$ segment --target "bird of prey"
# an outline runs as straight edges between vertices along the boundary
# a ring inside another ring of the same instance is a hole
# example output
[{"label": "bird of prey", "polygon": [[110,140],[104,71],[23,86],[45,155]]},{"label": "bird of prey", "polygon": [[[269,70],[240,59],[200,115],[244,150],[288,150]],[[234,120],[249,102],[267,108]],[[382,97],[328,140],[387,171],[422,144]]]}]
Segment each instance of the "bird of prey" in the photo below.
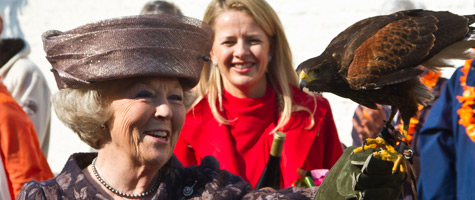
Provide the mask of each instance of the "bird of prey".
[{"label": "bird of prey", "polygon": [[[418,75],[423,73],[425,69],[434,71],[441,67],[449,66],[454,63],[446,62],[450,59],[470,59],[475,57],[473,50],[475,46],[475,35],[470,25],[475,22],[475,15],[458,15],[445,11],[433,11],[417,9],[401,11],[388,15],[377,16],[364,19],[347,28],[332,40],[321,55],[307,60],[300,64],[297,69],[300,79],[300,89],[305,87],[314,92],[330,92],[342,97],[348,98],[359,104],[376,109],[376,104],[391,105],[392,111],[386,123],[387,129],[398,110],[403,120],[404,129],[403,134],[404,138],[409,127],[410,118],[416,116],[418,111],[418,104],[427,105],[432,101],[433,97],[428,88],[420,82]],[[389,137],[383,138],[387,142]],[[380,143],[379,140],[373,143]]]}]

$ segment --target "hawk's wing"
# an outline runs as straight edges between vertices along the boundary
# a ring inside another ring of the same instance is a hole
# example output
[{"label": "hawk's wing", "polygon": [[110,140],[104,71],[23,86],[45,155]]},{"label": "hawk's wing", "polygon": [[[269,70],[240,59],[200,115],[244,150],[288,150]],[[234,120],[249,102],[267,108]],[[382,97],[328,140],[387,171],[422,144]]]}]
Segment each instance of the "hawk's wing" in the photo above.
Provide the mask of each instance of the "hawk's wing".
[{"label": "hawk's wing", "polygon": [[[457,42],[462,41],[468,32],[468,24],[472,23],[467,16],[461,16],[453,14],[449,12],[438,12],[422,10],[409,10],[400,12],[387,16],[381,16],[369,19],[377,22],[378,25],[382,25],[375,33],[371,34],[374,30],[373,23],[367,23],[371,30],[369,31],[363,26],[361,31],[366,35],[359,34],[359,38],[349,38],[346,46],[350,48],[343,51],[342,60],[342,66],[340,70],[345,70],[343,66],[347,66],[346,78],[352,89],[375,88],[396,83],[402,82],[414,77],[423,72],[423,68],[418,66],[440,52],[445,48]],[[389,19],[391,21],[383,25]]]},{"label": "hawk's wing", "polygon": [[339,72],[342,76],[346,77],[347,71],[350,64],[353,60],[354,54],[358,47],[376,33],[383,27],[390,23],[400,19],[406,18],[406,14],[413,12],[422,11],[420,10],[408,10],[399,12],[389,15],[378,16],[367,18],[356,23],[352,25],[343,31],[334,38],[327,47],[326,50],[332,52],[331,54],[334,59],[337,60],[340,67]]},{"label": "hawk's wing", "polygon": [[423,69],[415,68],[426,58],[433,47],[436,39],[433,33],[438,29],[436,25],[437,19],[433,16],[424,16],[422,17],[411,17],[392,22],[383,27],[372,36],[362,43],[356,50],[351,63],[348,68],[347,80],[353,89],[372,88],[402,82],[414,77],[423,72]]}]

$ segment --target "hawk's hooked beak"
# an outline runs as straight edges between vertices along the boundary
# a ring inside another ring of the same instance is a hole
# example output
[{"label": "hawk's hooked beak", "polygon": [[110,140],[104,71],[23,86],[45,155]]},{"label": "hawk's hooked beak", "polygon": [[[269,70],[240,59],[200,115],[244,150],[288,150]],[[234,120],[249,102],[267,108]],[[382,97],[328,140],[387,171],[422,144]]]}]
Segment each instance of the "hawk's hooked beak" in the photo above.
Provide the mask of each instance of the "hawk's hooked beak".
[{"label": "hawk's hooked beak", "polygon": [[307,83],[312,81],[316,79],[311,77],[310,77],[303,71],[301,71],[299,75],[299,86],[300,90],[303,90],[304,87],[306,87]]}]

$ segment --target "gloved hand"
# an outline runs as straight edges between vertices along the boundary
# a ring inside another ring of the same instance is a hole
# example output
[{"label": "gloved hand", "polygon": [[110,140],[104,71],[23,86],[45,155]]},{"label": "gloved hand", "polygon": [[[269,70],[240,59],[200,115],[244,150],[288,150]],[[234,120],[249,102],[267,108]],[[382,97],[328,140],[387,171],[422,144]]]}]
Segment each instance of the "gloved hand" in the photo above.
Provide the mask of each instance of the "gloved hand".
[{"label": "gloved hand", "polygon": [[371,153],[380,150],[376,148],[370,149],[351,155],[351,154],[356,147],[349,147],[343,154],[325,178],[314,199],[319,200],[337,200],[360,199],[370,200],[371,199],[376,199],[393,200],[398,199],[401,192],[403,181],[403,175],[398,171],[394,174],[392,174],[392,169],[393,163],[388,161],[384,161],[378,158],[373,157]]}]

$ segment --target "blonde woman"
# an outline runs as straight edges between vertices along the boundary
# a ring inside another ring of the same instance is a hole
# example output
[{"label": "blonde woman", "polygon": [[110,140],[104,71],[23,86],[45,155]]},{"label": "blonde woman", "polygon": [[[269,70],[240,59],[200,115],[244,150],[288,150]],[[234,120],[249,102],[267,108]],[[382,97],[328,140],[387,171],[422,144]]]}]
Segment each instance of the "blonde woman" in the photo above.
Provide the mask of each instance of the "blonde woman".
[{"label": "blonde woman", "polygon": [[199,83],[194,91],[197,99],[187,114],[184,127],[174,152],[185,166],[199,164],[205,156],[212,155],[218,159],[222,168],[240,176],[255,187],[267,161],[274,132],[279,131],[285,132],[287,136],[283,149],[282,162],[282,187],[287,187],[297,180],[297,167],[308,170],[324,168],[330,169],[343,152],[336,130],[328,101],[323,97],[310,95],[299,90],[297,76],[292,65],[292,55],[280,21],[272,8],[263,0],[213,0],[207,9],[204,19],[213,29],[213,45],[210,53],[212,62],[204,67]]}]

